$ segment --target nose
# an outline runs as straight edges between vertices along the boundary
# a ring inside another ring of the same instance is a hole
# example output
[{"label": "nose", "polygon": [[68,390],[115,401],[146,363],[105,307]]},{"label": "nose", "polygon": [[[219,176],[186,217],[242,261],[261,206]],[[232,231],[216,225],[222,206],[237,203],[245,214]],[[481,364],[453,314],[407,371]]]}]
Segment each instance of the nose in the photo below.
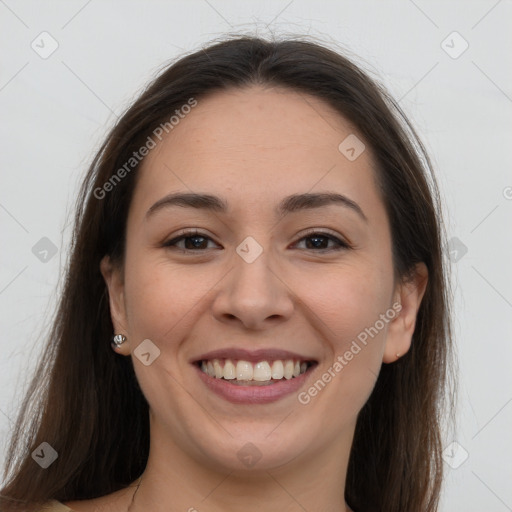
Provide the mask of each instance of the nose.
[{"label": "nose", "polygon": [[233,261],[234,267],[221,282],[220,289],[213,302],[212,309],[214,317],[223,323],[238,324],[248,329],[255,330],[261,330],[285,321],[291,317],[294,309],[293,294],[280,273],[276,264],[272,265],[271,256],[266,250],[259,257],[250,264],[236,254]]}]

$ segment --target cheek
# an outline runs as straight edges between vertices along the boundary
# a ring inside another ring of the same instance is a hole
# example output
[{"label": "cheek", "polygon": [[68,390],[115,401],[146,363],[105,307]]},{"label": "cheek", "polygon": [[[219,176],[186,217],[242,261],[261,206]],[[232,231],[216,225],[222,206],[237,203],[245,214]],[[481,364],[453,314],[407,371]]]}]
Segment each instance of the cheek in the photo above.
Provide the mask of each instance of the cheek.
[{"label": "cheek", "polygon": [[128,324],[136,336],[153,337],[161,342],[165,339],[169,339],[173,331],[181,331],[187,327],[187,317],[194,317],[193,311],[201,307],[201,303],[206,300],[207,293],[213,286],[215,282],[210,272],[195,270],[192,278],[188,278],[188,274],[181,269],[172,266],[169,262],[148,258],[138,260],[134,258],[132,264],[127,261],[125,288],[127,303]]},{"label": "cheek", "polygon": [[[383,317],[389,310],[393,287],[393,279],[391,269],[384,263],[378,264],[340,268],[327,272],[318,272],[313,279],[306,279],[303,285],[307,295],[307,305],[315,314],[317,320],[313,320],[318,327],[327,348],[327,357],[317,378],[323,382],[316,381],[304,397],[304,402],[319,396],[316,407],[320,408],[318,414],[324,418],[329,416],[329,421],[337,422],[357,414],[367,400],[373,388],[380,369],[388,325],[393,316]],[[337,408],[328,412],[333,404],[339,404]]]},{"label": "cheek", "polygon": [[[199,315],[203,314],[202,305],[207,303],[208,292],[214,286],[215,281],[210,273],[195,271],[193,281],[190,275],[166,262],[148,257],[137,259],[135,254],[126,264],[125,290],[127,299],[127,311],[130,336],[139,342],[145,339],[153,341],[160,351],[157,359],[148,366],[142,364],[132,355],[136,376],[144,395],[153,411],[164,410],[178,412],[190,406],[190,395],[184,391],[181,362],[183,358],[181,349],[184,341],[193,330]],[[186,417],[177,416],[167,420],[172,422],[174,429],[178,430],[188,421]]]},{"label": "cheek", "polygon": [[332,339],[339,349],[343,349],[349,340],[356,337],[362,330],[373,325],[389,307],[393,289],[393,279],[391,270],[376,263],[372,265],[348,265],[327,270],[319,270],[303,278],[303,291],[302,295],[310,308],[322,322],[327,331],[326,335]]}]

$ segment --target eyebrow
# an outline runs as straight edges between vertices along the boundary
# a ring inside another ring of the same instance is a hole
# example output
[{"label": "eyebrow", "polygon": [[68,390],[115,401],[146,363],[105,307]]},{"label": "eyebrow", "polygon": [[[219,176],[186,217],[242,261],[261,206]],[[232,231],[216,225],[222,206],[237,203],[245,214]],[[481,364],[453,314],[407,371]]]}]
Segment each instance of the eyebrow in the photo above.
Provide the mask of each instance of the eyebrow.
[{"label": "eyebrow", "polygon": [[[319,208],[334,204],[342,206],[350,209],[357,213],[364,221],[368,220],[362,209],[356,202],[344,195],[336,193],[305,193],[301,194],[294,194],[285,198],[280,202],[275,211],[278,217],[282,217],[290,213],[299,211]],[[163,209],[176,206],[181,207],[192,208],[222,213],[227,213],[228,209],[228,204],[226,200],[217,196],[209,194],[189,193],[171,193],[159,200],[150,207],[146,214],[146,219]]]}]

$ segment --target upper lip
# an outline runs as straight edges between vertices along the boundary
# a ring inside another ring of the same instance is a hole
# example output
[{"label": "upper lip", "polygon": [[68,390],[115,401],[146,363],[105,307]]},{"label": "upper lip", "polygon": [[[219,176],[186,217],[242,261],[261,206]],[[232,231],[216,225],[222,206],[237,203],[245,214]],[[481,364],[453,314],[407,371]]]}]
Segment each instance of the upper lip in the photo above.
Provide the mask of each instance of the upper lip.
[{"label": "upper lip", "polygon": [[290,359],[304,361],[316,361],[314,358],[306,356],[293,352],[280,349],[266,349],[250,350],[234,347],[229,348],[217,349],[200,355],[191,359],[190,362],[195,363],[205,360],[222,359],[229,359],[242,360],[252,362],[257,362],[267,360],[288,360]]}]

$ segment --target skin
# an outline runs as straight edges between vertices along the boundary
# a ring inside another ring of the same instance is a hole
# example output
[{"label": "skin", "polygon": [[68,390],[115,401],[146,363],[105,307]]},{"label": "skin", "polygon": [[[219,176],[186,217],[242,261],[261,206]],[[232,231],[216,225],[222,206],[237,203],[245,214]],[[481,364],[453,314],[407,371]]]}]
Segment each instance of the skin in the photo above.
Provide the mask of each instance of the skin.
[{"label": "skin", "polygon": [[[351,163],[337,148],[341,141],[357,130],[319,99],[285,89],[253,86],[219,93],[203,100],[144,160],[128,216],[126,253],[123,267],[114,266],[106,256],[100,266],[108,288],[114,330],[129,339],[117,350],[119,357],[132,355],[137,378],[150,405],[151,445],[148,464],[133,502],[134,485],[99,499],[66,503],[76,511],[209,511],[260,510],[348,512],[342,496],[357,414],[371,394],[382,363],[392,363],[408,351],[427,277],[425,265],[417,265],[416,276],[406,283],[394,281],[389,222],[376,183],[370,146]],[[188,360],[210,350],[232,346],[247,348],[283,348],[310,356],[319,362],[305,389],[321,377],[359,334],[399,301],[403,309],[306,405],[299,404],[296,393],[270,404],[244,405],[229,403],[206,389]],[[308,192],[338,192],[358,203],[367,220],[350,208],[333,204],[276,218],[273,207],[285,196]],[[147,209],[170,192],[202,192],[223,197],[230,204],[227,214],[181,207],[163,208],[146,219]],[[184,253],[162,244],[178,236],[183,228],[196,228],[211,239],[199,251]],[[308,228],[328,232],[352,246],[348,249],[321,251],[304,240]],[[144,366],[132,353],[143,339],[151,339],[162,353],[150,366]],[[263,253],[250,265],[234,249],[249,235],[261,245]],[[257,447],[262,457],[251,469],[243,466],[236,453],[249,441]]]}]

